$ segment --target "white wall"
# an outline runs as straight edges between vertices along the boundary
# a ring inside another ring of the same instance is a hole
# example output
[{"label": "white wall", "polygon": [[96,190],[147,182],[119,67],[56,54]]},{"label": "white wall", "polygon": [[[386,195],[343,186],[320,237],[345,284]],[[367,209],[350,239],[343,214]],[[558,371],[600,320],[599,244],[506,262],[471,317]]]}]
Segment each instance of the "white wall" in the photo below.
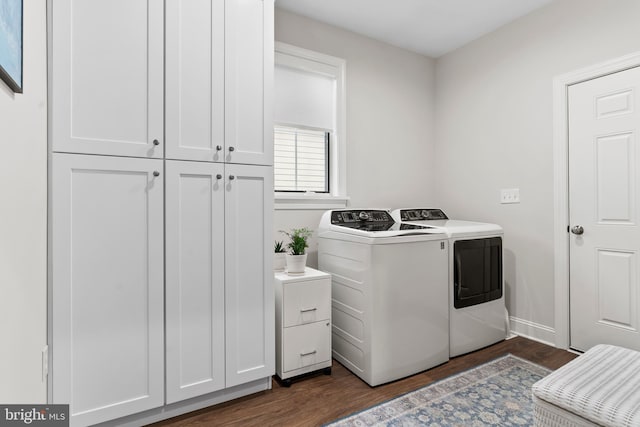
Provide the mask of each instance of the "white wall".
[{"label": "white wall", "polygon": [[24,75],[24,94],[15,94],[0,80],[0,144],[2,148],[0,158],[0,403],[46,403],[46,383],[42,381],[41,352],[46,343],[46,258],[47,186],[46,45],[46,0],[26,0],[24,4],[24,48],[23,65]]},{"label": "white wall", "polygon": [[[453,217],[499,223],[505,228],[505,275],[507,287],[507,304],[511,316],[554,328],[553,224],[552,80],[554,76],[640,50],[640,2],[636,0],[618,0],[614,2],[595,0],[558,0],[436,61],[436,171],[439,181],[436,187],[436,203]],[[522,203],[514,205],[499,205],[499,189],[519,187]],[[553,339],[552,331],[534,327],[533,333],[544,339]]]},{"label": "white wall", "polygon": [[[285,11],[276,8],[275,23],[275,39],[279,41],[345,59],[346,64],[347,170],[348,194],[351,198],[350,206],[391,208],[419,204],[427,204],[433,199],[432,184],[434,165],[433,148],[434,84],[434,63],[432,59]],[[274,214],[275,239],[283,239],[277,230],[305,226],[316,230],[322,211],[279,211]],[[317,256],[315,240],[311,241],[308,265],[316,265]]]}]

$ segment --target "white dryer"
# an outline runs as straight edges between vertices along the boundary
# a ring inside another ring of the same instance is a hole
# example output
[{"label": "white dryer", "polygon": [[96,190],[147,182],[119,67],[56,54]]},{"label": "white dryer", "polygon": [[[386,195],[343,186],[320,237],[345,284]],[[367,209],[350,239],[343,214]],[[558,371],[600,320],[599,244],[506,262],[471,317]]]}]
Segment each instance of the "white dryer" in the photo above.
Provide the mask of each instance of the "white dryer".
[{"label": "white dryer", "polygon": [[456,220],[450,220],[442,210],[430,208],[395,209],[392,214],[394,220],[407,224],[432,226],[445,232],[449,239],[449,287],[450,357],[456,356],[476,350],[506,339],[508,321],[504,295],[502,238],[504,229],[494,224]]},{"label": "white dryer", "polygon": [[448,361],[449,356],[448,281],[447,263],[448,243],[446,234],[439,229],[417,225],[395,223],[387,210],[360,209],[327,211],[322,217],[318,232],[318,269],[332,274],[332,349],[334,358],[370,385],[374,386],[412,375]]}]

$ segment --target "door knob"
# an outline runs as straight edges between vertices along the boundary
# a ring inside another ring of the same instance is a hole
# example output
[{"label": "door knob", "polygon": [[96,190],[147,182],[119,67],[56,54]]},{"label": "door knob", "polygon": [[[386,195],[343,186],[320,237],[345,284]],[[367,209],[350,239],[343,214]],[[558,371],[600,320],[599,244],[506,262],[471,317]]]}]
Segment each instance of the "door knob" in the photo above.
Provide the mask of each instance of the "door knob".
[{"label": "door knob", "polygon": [[584,229],[582,226],[578,225],[571,227],[571,232],[576,235],[581,235],[584,233]]},{"label": "door knob", "polygon": [[158,177],[160,174],[160,172],[158,171],[153,171],[153,175],[154,177]]},{"label": "door knob", "polygon": [[216,148],[217,151],[221,151],[222,150],[222,146],[221,145],[217,145]]},{"label": "door knob", "polygon": [[157,146],[160,144],[160,143],[158,139],[154,139],[153,142],[154,145]]},{"label": "door knob", "polygon": [[229,149],[230,152],[232,152],[236,149],[232,146],[230,146]]},{"label": "door knob", "polygon": [[217,180],[222,179],[222,175],[221,174],[217,174],[216,177]]},{"label": "door knob", "polygon": [[229,175],[229,180],[234,180],[235,178],[235,176],[233,175]]}]

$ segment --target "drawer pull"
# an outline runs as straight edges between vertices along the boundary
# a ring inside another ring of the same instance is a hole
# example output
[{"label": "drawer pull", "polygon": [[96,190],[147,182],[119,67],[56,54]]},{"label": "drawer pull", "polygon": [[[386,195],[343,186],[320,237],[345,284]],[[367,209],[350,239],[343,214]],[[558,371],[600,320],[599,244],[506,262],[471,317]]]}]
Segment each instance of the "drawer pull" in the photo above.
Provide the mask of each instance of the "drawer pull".
[{"label": "drawer pull", "polygon": [[312,355],[317,353],[317,350],[313,350],[313,351],[305,353],[300,353],[300,356],[303,357]]},{"label": "drawer pull", "polygon": [[317,311],[317,308],[313,307],[315,308],[301,309],[300,308],[300,312],[303,313],[315,311]]}]

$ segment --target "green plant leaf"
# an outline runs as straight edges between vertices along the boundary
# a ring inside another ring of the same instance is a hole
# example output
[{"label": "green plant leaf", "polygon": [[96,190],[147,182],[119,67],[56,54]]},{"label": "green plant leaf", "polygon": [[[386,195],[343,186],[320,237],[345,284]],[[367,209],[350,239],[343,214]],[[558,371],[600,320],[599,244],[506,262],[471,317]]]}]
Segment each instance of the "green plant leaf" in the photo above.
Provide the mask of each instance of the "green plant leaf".
[{"label": "green plant leaf", "polygon": [[279,231],[289,237],[291,241],[286,245],[290,250],[292,255],[304,255],[305,251],[308,245],[307,239],[311,237],[313,231],[307,228],[294,228],[289,232],[283,231]]}]

